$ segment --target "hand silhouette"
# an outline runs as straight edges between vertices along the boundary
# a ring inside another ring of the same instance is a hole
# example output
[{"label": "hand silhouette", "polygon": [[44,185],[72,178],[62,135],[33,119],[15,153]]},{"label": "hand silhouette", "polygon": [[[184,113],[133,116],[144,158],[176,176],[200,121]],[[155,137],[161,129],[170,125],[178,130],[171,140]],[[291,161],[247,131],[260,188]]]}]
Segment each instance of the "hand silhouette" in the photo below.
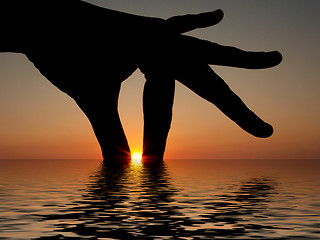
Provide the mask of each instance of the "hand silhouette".
[{"label": "hand silhouette", "polygon": [[[177,16],[166,20],[162,19],[138,16],[102,8],[77,0],[50,0],[46,1],[36,0],[21,1],[7,0],[0,3],[4,13],[0,18],[8,22],[3,28],[4,36],[0,42],[0,51],[24,53],[28,58],[50,82],[74,99],[91,123],[102,150],[103,157],[121,158],[130,156],[130,150],[121,123],[118,112],[118,100],[121,83],[125,80],[138,68],[144,73],[146,80],[143,99],[144,119],[144,130],[143,153],[145,157],[149,156],[162,159],[171,122],[174,93],[174,81],[178,80],[197,94],[215,105],[224,113],[246,131],[258,137],[269,137],[273,131],[271,126],[264,122],[245,106],[241,99],[233,93],[222,79],[212,71],[208,64],[254,69],[267,68],[280,64],[282,57],[279,52],[248,52],[232,47],[223,46],[181,34],[197,28],[213,26],[223,18],[222,10],[195,15]],[[14,22],[7,21],[12,14],[16,17]]]}]

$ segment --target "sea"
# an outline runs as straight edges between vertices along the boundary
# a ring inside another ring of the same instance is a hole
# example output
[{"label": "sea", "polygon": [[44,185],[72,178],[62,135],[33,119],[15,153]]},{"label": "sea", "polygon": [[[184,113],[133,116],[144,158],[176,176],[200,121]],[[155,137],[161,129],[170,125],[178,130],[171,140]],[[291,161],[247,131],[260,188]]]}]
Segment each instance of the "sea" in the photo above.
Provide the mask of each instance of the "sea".
[{"label": "sea", "polygon": [[85,240],[136,239],[140,240],[149,239],[277,239],[303,239],[307,240],[320,239],[320,160],[263,160],[259,159],[219,160],[166,160],[162,163],[132,161],[117,165],[110,160],[29,160],[0,160],[0,240],[54,239]]}]

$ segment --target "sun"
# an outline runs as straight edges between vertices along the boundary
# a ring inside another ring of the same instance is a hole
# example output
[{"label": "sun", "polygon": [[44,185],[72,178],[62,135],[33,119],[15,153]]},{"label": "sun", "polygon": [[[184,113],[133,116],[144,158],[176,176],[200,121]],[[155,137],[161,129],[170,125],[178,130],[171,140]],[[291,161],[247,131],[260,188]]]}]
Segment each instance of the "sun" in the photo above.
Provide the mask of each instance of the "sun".
[{"label": "sun", "polygon": [[141,163],[142,159],[142,153],[140,152],[136,152],[132,153],[131,157],[131,161],[136,164],[137,164]]}]

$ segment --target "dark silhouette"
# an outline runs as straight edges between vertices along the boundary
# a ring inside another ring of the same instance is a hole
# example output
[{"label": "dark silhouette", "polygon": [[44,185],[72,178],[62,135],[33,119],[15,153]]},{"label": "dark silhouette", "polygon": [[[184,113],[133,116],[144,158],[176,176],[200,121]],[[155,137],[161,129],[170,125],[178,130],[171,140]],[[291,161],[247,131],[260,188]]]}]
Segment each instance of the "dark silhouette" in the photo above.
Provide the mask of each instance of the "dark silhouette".
[{"label": "dark silhouette", "polygon": [[2,35],[0,41],[0,51],[24,53],[50,82],[74,99],[90,121],[102,150],[103,156],[126,157],[130,156],[130,150],[119,117],[117,106],[121,83],[125,80],[138,68],[144,73],[146,80],[143,99],[144,119],[144,129],[143,152],[144,157],[150,156],[162,159],[171,122],[174,93],[174,81],[178,80],[197,94],[215,105],[224,113],[246,131],[258,137],[269,137],[273,131],[272,127],[249,110],[239,97],[233,93],[222,79],[214,73],[208,64],[254,69],[267,68],[278,65],[282,59],[280,52],[248,52],[187,36],[181,34],[197,28],[212,26],[222,20],[224,14],[221,10],[195,15],[178,16],[167,19],[144,17],[101,8],[79,0],[4,0],[0,2],[2,29]]}]

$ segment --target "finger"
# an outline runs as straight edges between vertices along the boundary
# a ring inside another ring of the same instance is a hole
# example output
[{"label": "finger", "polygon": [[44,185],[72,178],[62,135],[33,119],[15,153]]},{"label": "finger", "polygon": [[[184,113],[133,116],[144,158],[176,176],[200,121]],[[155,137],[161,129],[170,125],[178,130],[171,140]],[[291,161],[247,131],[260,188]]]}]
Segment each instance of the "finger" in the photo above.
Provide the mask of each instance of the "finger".
[{"label": "finger", "polygon": [[203,28],[208,27],[214,25],[218,23],[222,20],[223,16],[223,12],[220,8],[218,10],[211,12],[197,14],[193,15],[175,16],[170,18],[166,20],[171,30],[176,33],[182,33],[187,32],[193,30],[197,28]]},{"label": "finger", "polygon": [[117,108],[120,86],[120,84],[109,84],[107,88],[99,88],[92,89],[89,85],[87,91],[80,91],[73,95],[73,97],[81,109],[86,115],[88,117],[101,148],[103,157],[105,161],[124,160],[130,159],[130,151],[128,143],[122,126]]},{"label": "finger", "polygon": [[145,65],[141,69],[145,75],[146,81],[144,88],[143,99],[144,125],[143,154],[144,158],[151,159],[162,159],[164,154],[167,137],[171,125],[173,101],[174,98],[175,80],[173,76],[170,72],[156,64],[152,66]]},{"label": "finger", "polygon": [[228,46],[224,46],[204,40],[201,40],[193,37],[185,36],[179,36],[176,44],[179,48],[179,54],[183,56],[186,55],[193,58],[198,59],[204,63],[218,65],[236,67],[250,69],[260,69],[273,67],[279,64],[282,60],[282,55],[278,51],[264,52],[256,52],[246,51],[239,49],[235,47]]},{"label": "finger", "polygon": [[203,98],[214,104],[216,106],[226,115],[243,129],[254,136],[263,138],[271,136],[273,132],[272,127],[259,118],[256,114],[249,109],[243,102],[228,86],[207,64],[191,64],[179,67],[176,73],[177,80],[179,81]]}]

